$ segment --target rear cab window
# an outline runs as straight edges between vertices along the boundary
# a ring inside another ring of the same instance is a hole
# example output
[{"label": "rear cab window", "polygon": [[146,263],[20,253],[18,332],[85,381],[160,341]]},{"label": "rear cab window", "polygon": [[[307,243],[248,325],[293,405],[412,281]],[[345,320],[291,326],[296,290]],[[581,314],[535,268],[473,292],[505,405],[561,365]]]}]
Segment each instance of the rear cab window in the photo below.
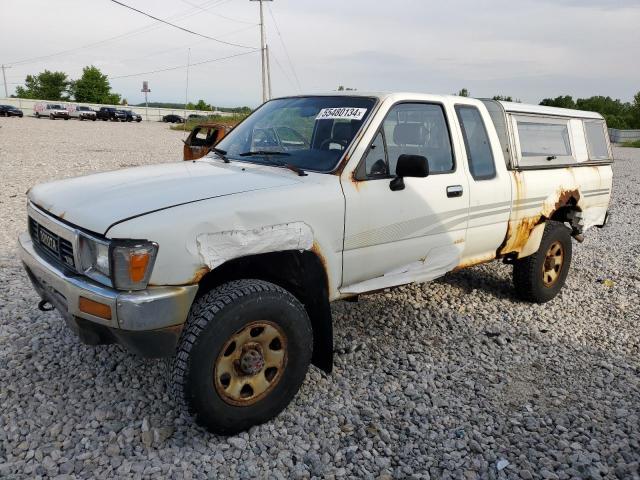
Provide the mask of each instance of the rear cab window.
[{"label": "rear cab window", "polygon": [[469,169],[472,176],[475,180],[486,180],[495,178],[496,174],[495,164],[490,141],[487,132],[486,127],[479,110],[475,107],[470,105],[456,105],[455,108],[463,136]]}]

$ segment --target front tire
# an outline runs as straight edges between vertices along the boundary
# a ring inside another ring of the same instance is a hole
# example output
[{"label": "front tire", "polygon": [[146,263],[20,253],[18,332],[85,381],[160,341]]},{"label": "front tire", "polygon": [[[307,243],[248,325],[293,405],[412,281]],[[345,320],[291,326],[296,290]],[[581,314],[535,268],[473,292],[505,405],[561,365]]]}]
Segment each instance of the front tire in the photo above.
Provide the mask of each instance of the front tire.
[{"label": "front tire", "polygon": [[173,394],[195,417],[196,422],[212,432],[220,434],[233,434],[265,422],[279,414],[292,400],[303,382],[311,359],[313,344],[312,326],[304,307],[292,294],[277,285],[259,280],[237,280],[222,285],[195,300],[180,339],[177,353],[172,362],[169,372]]},{"label": "front tire", "polygon": [[572,247],[570,229],[560,222],[548,221],[537,253],[518,260],[514,263],[513,278],[515,289],[518,296],[524,300],[536,303],[544,303],[554,298],[559,292],[566,281],[572,257]]}]

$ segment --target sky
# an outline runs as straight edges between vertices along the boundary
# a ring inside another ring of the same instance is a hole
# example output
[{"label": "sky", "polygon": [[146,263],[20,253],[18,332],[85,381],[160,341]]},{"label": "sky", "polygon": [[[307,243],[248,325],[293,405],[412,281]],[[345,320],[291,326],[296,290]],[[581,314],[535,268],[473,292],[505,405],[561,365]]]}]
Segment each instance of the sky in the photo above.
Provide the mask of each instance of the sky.
[{"label": "sky", "polygon": [[[264,3],[266,36],[270,52],[273,96],[332,91],[341,85],[363,91],[409,91],[452,94],[466,87],[475,98],[506,94],[527,103],[537,103],[543,98],[567,94],[576,97],[607,95],[629,102],[640,89],[640,0],[398,0],[385,2],[366,0],[275,0]],[[110,77],[112,89],[133,104],[143,102],[142,81],[149,81],[149,101],[196,102],[199,98],[215,106],[258,106],[261,102],[260,47],[258,2],[246,0],[124,0],[119,1],[198,33],[236,45],[220,43],[168,26],[107,0],[0,0],[0,63],[11,66],[5,71],[10,95],[28,74],[36,74],[44,69],[65,71],[72,78],[79,78],[85,65],[95,65]],[[170,71],[147,73],[173,67],[180,67]]]}]

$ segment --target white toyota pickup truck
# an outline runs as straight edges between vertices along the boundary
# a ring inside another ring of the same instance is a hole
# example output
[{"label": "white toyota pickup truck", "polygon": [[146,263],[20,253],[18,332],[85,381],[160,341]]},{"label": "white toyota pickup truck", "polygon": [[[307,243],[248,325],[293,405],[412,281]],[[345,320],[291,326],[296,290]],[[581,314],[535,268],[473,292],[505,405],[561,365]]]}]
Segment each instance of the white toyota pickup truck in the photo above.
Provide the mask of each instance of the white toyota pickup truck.
[{"label": "white toyota pickup truck", "polygon": [[330,302],[412,282],[427,282],[454,270],[498,259],[513,265],[514,290],[524,299],[541,303],[553,299],[565,283],[571,261],[572,237],[579,242],[590,227],[606,225],[612,184],[612,156],[604,119],[597,113],[467,98],[408,93],[331,95],[279,98],[265,103],[226,136],[205,158],[122,170],[41,184],[28,191],[28,231],[18,238],[22,260],[45,309],[56,308],[84,342],[91,344],[116,343],[147,357],[171,357],[169,373],[173,391],[200,424],[215,432],[230,434],[277,416],[296,394],[311,362],[330,372],[333,352]]}]

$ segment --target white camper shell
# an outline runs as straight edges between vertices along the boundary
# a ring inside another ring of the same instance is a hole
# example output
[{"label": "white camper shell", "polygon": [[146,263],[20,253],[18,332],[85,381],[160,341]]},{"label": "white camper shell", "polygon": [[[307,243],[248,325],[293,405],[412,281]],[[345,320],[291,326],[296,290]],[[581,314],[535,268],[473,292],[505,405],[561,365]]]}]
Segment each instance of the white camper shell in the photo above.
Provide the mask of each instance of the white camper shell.
[{"label": "white camper shell", "polygon": [[613,161],[605,120],[601,115],[595,112],[490,100],[482,100],[486,106],[496,128],[508,167],[518,170],[607,164]]}]

